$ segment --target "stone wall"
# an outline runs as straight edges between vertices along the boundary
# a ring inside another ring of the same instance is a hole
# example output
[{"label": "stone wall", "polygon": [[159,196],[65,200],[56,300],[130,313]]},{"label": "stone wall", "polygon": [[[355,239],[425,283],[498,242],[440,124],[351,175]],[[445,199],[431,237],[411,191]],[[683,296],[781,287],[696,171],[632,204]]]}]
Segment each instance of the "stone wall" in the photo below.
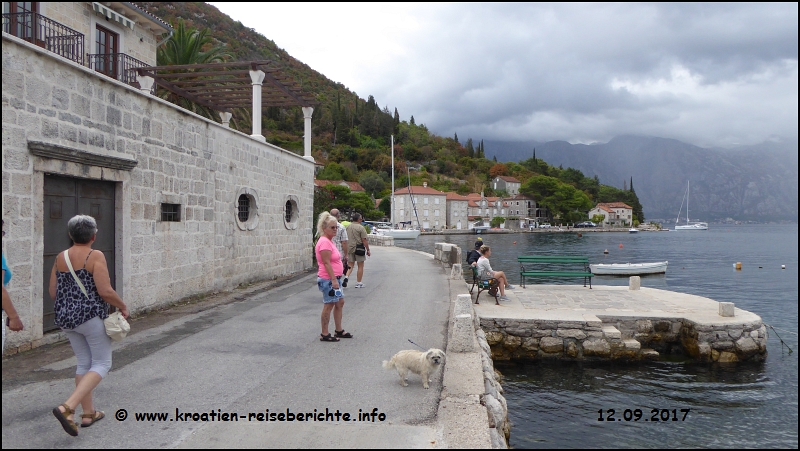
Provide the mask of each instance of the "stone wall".
[{"label": "stone wall", "polygon": [[604,317],[580,321],[479,319],[492,351],[492,357],[500,360],[557,358],[566,359],[622,359],[627,360],[658,359],[661,354],[684,354],[701,361],[727,362],[742,361],[760,361],[766,358],[766,328],[760,321],[752,323],[729,325],[701,325],[685,319],[667,318],[627,318]]},{"label": "stone wall", "polygon": [[[153,97],[3,33],[2,53],[3,216],[5,223],[4,252],[14,275],[8,289],[26,328],[22,333],[10,334],[7,348],[26,343],[39,344],[42,337],[43,261],[43,190],[45,174],[116,182],[116,222],[115,231],[116,288],[133,312],[145,311],[195,295],[233,289],[239,285],[295,273],[311,266],[312,250],[313,162],[286,150],[262,142]],[[247,224],[239,222],[236,215],[237,199],[244,192],[256,201]],[[161,222],[161,202],[181,204],[181,222]],[[57,150],[52,157],[31,154],[33,147]],[[294,202],[294,214],[287,223],[286,202]]]}]

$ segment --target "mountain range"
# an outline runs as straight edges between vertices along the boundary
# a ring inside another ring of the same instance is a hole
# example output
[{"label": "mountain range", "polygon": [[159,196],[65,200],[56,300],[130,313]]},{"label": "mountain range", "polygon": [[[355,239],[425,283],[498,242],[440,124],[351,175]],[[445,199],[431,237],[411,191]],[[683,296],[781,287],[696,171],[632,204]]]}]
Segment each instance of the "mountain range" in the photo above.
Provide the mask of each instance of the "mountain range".
[{"label": "mountain range", "polygon": [[[699,147],[676,140],[655,137],[626,135],[615,137],[607,143],[573,144],[563,141],[537,142],[533,141],[523,142],[484,141],[486,158],[496,158],[498,162],[518,162],[532,157],[535,148],[536,159],[541,159],[551,165],[576,168],[589,177],[597,176],[602,184],[622,188],[632,180],[634,189],[643,207],[646,220],[661,219],[671,222],[678,214],[689,181],[690,187],[690,214],[692,220],[720,221],[728,218],[761,222],[778,221],[796,221],[798,217],[798,144],[771,142],[729,149]],[[686,217],[685,205],[681,217]]]}]

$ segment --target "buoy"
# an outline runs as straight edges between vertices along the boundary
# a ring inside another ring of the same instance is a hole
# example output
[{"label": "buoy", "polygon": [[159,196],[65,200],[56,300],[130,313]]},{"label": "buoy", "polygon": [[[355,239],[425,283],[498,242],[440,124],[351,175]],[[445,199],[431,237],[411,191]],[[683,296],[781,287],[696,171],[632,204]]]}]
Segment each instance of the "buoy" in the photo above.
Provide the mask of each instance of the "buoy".
[{"label": "buoy", "polygon": [[619,245],[619,248],[623,248],[623,244],[621,242]]},{"label": "buoy", "polygon": [[785,265],[781,265],[781,269],[785,269]]},{"label": "buoy", "polygon": [[604,252],[604,254],[608,254],[609,253],[608,249],[605,249]]},{"label": "buoy", "polygon": [[737,262],[735,265],[736,270],[741,270],[742,268],[742,264],[741,262]]},{"label": "buoy", "polygon": [[518,243],[515,241],[512,243],[515,245]]}]

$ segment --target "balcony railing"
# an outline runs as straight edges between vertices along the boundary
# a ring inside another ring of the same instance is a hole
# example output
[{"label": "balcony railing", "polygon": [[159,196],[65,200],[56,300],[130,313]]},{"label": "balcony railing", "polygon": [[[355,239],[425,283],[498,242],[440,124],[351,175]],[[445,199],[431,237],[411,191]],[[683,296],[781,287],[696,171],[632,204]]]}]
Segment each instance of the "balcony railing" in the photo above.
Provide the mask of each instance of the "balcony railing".
[{"label": "balcony railing", "polygon": [[88,62],[89,68],[108,76],[133,86],[138,87],[136,68],[149,66],[147,64],[124,53],[113,53],[109,54],[92,54],[88,55]]},{"label": "balcony railing", "polygon": [[2,20],[3,31],[17,37],[44,48],[49,51],[82,65],[84,64],[84,35],[51,19],[37,13],[28,12],[20,13],[2,13]]}]

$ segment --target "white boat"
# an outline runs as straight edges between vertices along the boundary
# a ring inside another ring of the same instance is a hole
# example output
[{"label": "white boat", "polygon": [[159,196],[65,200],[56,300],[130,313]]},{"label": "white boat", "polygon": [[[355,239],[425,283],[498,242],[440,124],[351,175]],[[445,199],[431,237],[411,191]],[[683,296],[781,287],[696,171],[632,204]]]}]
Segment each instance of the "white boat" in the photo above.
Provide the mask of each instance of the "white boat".
[{"label": "white boat", "polygon": [[[394,223],[394,213],[395,207],[394,194],[395,190],[394,183],[394,163],[393,140],[393,136],[392,134],[391,141],[392,180],[391,178],[392,185],[391,188],[392,192],[390,210],[390,224],[393,225],[389,228],[378,229],[378,233],[387,236],[391,236],[395,239],[416,239],[420,234],[420,230],[412,228],[402,229],[393,227]],[[409,182],[409,194],[410,192],[410,174],[408,178]],[[414,211],[416,216],[416,209],[414,205]],[[413,195],[411,198],[413,204]]]},{"label": "white boat", "polygon": [[665,273],[668,265],[668,261],[663,262],[641,263],[590,264],[591,273],[598,275],[618,275],[623,276],[634,275],[657,274]]},{"label": "white boat", "polygon": [[683,201],[679,210],[678,216],[676,219],[676,224],[674,228],[675,231],[681,230],[685,231],[694,230],[708,230],[708,224],[705,222],[693,222],[693,223],[689,221],[689,183],[687,180],[687,189],[684,198],[686,201],[687,208],[686,223],[685,225],[679,225],[680,215],[682,209]]},{"label": "white boat", "polygon": [[629,233],[638,233],[639,231],[638,229],[634,228],[630,228],[629,231]]}]

